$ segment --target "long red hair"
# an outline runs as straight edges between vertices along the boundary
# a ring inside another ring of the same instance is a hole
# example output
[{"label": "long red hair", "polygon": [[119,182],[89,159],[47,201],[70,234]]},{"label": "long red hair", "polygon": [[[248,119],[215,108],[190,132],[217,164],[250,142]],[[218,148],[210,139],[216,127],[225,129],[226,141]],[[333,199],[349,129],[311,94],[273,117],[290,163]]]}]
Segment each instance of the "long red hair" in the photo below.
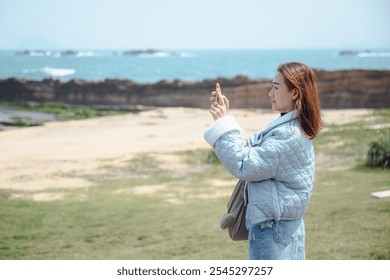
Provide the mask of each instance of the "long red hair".
[{"label": "long red hair", "polygon": [[320,108],[320,102],[317,89],[315,73],[312,69],[303,63],[295,62],[290,62],[288,63],[280,64],[277,69],[284,77],[287,86],[289,90],[296,90],[298,94],[297,98],[295,101],[295,107],[297,110],[297,114],[301,129],[305,135],[312,139],[316,137],[322,128],[323,124]]}]

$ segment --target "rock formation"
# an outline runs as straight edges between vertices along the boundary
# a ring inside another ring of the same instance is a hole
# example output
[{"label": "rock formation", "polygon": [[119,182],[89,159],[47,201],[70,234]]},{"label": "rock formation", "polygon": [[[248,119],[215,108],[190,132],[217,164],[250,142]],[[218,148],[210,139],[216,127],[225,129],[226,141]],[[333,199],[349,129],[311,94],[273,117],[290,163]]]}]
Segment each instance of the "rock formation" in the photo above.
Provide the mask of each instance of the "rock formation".
[{"label": "rock formation", "polygon": [[[51,79],[45,79],[41,81],[35,81],[12,78],[0,81],[0,100],[29,101],[41,102],[45,101],[84,105],[113,107],[132,108],[136,106],[171,107],[188,107],[209,108],[209,94],[215,87],[216,82],[220,83],[224,94],[229,98],[232,107],[239,108],[271,108],[268,95],[271,79],[250,79],[244,76],[238,76],[232,79],[221,78],[215,79],[208,79],[198,82],[188,82],[176,80],[168,81],[163,80],[156,83],[142,84],[129,80],[108,79],[101,82],[93,82],[81,80],[72,80],[67,82]],[[330,71],[316,70],[318,86],[322,108],[373,108],[390,107],[390,70],[364,70]]]}]

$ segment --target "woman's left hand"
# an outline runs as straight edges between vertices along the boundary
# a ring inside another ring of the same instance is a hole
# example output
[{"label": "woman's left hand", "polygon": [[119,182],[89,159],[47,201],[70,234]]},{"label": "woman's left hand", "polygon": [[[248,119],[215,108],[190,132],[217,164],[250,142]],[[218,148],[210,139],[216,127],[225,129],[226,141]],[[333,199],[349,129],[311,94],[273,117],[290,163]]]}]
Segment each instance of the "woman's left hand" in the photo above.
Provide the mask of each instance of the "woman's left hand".
[{"label": "woman's left hand", "polygon": [[212,91],[210,99],[211,103],[211,107],[209,111],[215,120],[216,120],[224,116],[229,115],[229,100],[223,95],[222,94],[221,89],[219,83],[217,83],[216,86],[216,91]]}]

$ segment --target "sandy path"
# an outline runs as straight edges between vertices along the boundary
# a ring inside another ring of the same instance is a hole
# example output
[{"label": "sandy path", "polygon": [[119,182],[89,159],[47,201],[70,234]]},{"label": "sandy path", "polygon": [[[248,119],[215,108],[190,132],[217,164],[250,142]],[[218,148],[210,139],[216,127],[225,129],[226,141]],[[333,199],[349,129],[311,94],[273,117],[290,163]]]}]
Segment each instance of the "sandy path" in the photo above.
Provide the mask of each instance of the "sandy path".
[{"label": "sandy path", "polygon": [[[78,121],[58,122],[49,123],[43,126],[6,131],[0,132],[0,189],[9,189],[15,191],[37,191],[58,188],[74,188],[91,186],[90,182],[76,174],[97,172],[103,163],[118,164],[130,158],[136,153],[147,152],[165,152],[203,148],[209,147],[203,138],[203,131],[213,121],[207,110],[183,108],[164,108],[137,114],[129,114]],[[271,111],[257,110],[233,110],[232,112],[244,129],[247,136],[251,133],[262,128],[278,114]],[[367,114],[368,110],[330,110],[323,113],[326,124],[349,122],[362,115]]]}]

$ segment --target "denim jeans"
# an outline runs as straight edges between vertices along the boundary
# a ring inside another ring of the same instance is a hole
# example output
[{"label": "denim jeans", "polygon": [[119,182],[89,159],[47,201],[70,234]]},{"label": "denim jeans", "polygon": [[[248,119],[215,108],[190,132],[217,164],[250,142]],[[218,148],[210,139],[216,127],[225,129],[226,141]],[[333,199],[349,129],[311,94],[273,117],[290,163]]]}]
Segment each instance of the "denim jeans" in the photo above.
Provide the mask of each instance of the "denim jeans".
[{"label": "denim jeans", "polygon": [[295,220],[267,221],[257,225],[252,225],[248,226],[249,233],[248,238],[248,245],[249,257],[250,259],[269,260],[301,260],[305,259],[305,229],[303,219]]}]

